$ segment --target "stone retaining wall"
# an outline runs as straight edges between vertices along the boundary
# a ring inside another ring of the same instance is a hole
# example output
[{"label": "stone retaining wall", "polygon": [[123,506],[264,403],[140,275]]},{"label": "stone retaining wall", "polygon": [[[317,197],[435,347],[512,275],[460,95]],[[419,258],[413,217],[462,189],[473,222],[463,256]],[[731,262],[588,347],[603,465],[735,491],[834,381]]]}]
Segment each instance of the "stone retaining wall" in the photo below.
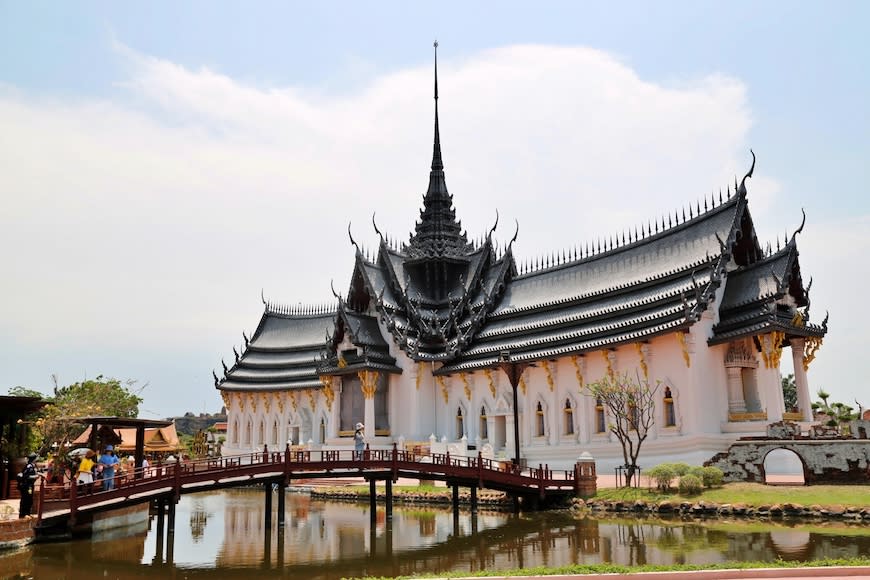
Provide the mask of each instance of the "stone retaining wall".
[{"label": "stone retaining wall", "polygon": [[792,503],[780,503],[757,506],[749,506],[740,503],[732,504],[719,504],[702,501],[693,502],[689,501],[676,502],[672,501],[650,502],[641,500],[629,501],[597,500],[586,501],[578,498],[572,500],[571,509],[575,511],[590,510],[594,512],[605,512],[622,513],[634,515],[645,514],[711,517],[726,517],[735,516],[765,518],[801,518],[834,519],[857,522],[870,522],[870,507],[803,505]]},{"label": "stone retaining wall", "polygon": [[0,520],[0,550],[11,549],[18,548],[32,542],[34,538],[34,533],[33,526],[36,520],[33,516],[28,518],[16,519]]}]

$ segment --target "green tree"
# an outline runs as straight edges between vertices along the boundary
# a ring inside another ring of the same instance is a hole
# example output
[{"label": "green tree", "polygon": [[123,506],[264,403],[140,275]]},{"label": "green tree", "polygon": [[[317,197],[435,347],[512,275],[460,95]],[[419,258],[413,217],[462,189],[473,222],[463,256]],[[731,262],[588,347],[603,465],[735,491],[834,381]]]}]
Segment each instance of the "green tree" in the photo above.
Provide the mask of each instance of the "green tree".
[{"label": "green tree", "polygon": [[633,378],[624,372],[623,374],[608,374],[599,381],[586,385],[586,393],[605,407],[608,418],[608,429],[616,436],[622,447],[626,469],[626,487],[630,486],[637,469],[637,460],[641,447],[654,423],[655,399],[661,383],[657,381],[653,384],[638,374]]},{"label": "green tree", "polygon": [[798,405],[798,400],[797,391],[794,374],[791,373],[786,376],[781,378],[781,382],[784,400],[784,406],[786,411],[792,411],[797,409]]},{"label": "green tree", "polygon": [[138,407],[142,400],[139,394],[145,385],[134,391],[136,380],[121,381],[113,378],[106,378],[99,374],[96,378],[79,382],[60,388],[55,384],[54,396],[49,399],[49,404],[44,407],[36,424],[42,439],[40,450],[43,454],[56,443],[62,446],[81,434],[82,426],[76,419],[89,416],[106,416],[132,418],[138,417]]}]

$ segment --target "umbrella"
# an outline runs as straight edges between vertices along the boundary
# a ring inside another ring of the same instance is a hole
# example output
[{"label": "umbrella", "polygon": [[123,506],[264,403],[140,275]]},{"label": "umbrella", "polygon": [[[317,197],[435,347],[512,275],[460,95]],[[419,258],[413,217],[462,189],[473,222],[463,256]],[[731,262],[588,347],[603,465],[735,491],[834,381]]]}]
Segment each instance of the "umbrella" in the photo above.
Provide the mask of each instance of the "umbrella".
[{"label": "umbrella", "polygon": [[77,448],[69,452],[68,455],[73,457],[82,456],[86,455],[89,451],[92,451],[88,448],[84,447],[80,448]]}]

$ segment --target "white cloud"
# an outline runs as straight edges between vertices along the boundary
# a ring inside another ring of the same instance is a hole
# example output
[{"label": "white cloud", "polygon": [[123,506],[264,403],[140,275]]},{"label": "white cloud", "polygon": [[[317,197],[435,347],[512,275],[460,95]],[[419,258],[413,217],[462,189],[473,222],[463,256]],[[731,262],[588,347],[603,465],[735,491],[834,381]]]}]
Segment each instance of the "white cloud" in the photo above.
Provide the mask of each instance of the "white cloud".
[{"label": "white cloud", "polygon": [[[264,287],[268,298],[289,302],[329,300],[329,279],[346,286],[353,256],[344,231],[352,219],[357,239],[375,240],[369,221],[375,210],[381,229],[403,239],[413,227],[428,180],[432,133],[431,69],[427,64],[375,78],[357,94],[334,96],[303,87],[263,88],[246,85],[209,69],[195,70],[120,48],[130,68],[114,99],[60,99],[0,91],[0,191],[5,192],[0,232],[9,280],[0,309],[8,339],[20,349],[43,350],[40,368],[9,368],[12,383],[38,384],[64,364],[65,345],[91,344],[94,351],[122,346],[147,353],[170,347],[179,355],[172,368],[182,368],[188,351],[212,349],[216,366],[244,329],[252,330],[260,316],[259,289]],[[632,69],[605,53],[584,48],[512,46],[440,63],[441,130],[448,185],[464,225],[474,234],[487,230],[499,208],[502,238],[510,238],[513,218],[520,219],[519,257],[534,256],[628,228],[723,188],[749,166],[746,135],[752,121],[742,82],[716,74],[667,87],[640,78]],[[187,368],[183,386],[178,372],[164,373],[156,360],[150,379],[154,406],[168,413],[185,411],[184,402],[169,403],[179,386],[197,393],[194,400],[213,395],[207,368]],[[757,174],[750,186],[754,219],[761,221],[779,190],[775,177]]]}]

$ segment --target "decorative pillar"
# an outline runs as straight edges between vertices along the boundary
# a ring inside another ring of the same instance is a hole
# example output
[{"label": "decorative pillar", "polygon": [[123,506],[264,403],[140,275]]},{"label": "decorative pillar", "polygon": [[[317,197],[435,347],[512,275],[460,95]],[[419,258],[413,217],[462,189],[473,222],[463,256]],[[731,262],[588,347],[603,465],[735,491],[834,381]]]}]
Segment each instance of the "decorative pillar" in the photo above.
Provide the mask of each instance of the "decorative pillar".
[{"label": "decorative pillar", "polygon": [[364,395],[364,435],[367,440],[371,440],[375,435],[375,418],[374,399],[379,377],[379,372],[366,370],[359,373],[361,389]]},{"label": "decorative pillar", "polygon": [[797,393],[799,411],[802,416],[802,421],[812,421],[812,413],[807,373],[804,364],[804,360],[805,338],[794,338],[790,340],[790,345],[792,353],[796,389]]}]

